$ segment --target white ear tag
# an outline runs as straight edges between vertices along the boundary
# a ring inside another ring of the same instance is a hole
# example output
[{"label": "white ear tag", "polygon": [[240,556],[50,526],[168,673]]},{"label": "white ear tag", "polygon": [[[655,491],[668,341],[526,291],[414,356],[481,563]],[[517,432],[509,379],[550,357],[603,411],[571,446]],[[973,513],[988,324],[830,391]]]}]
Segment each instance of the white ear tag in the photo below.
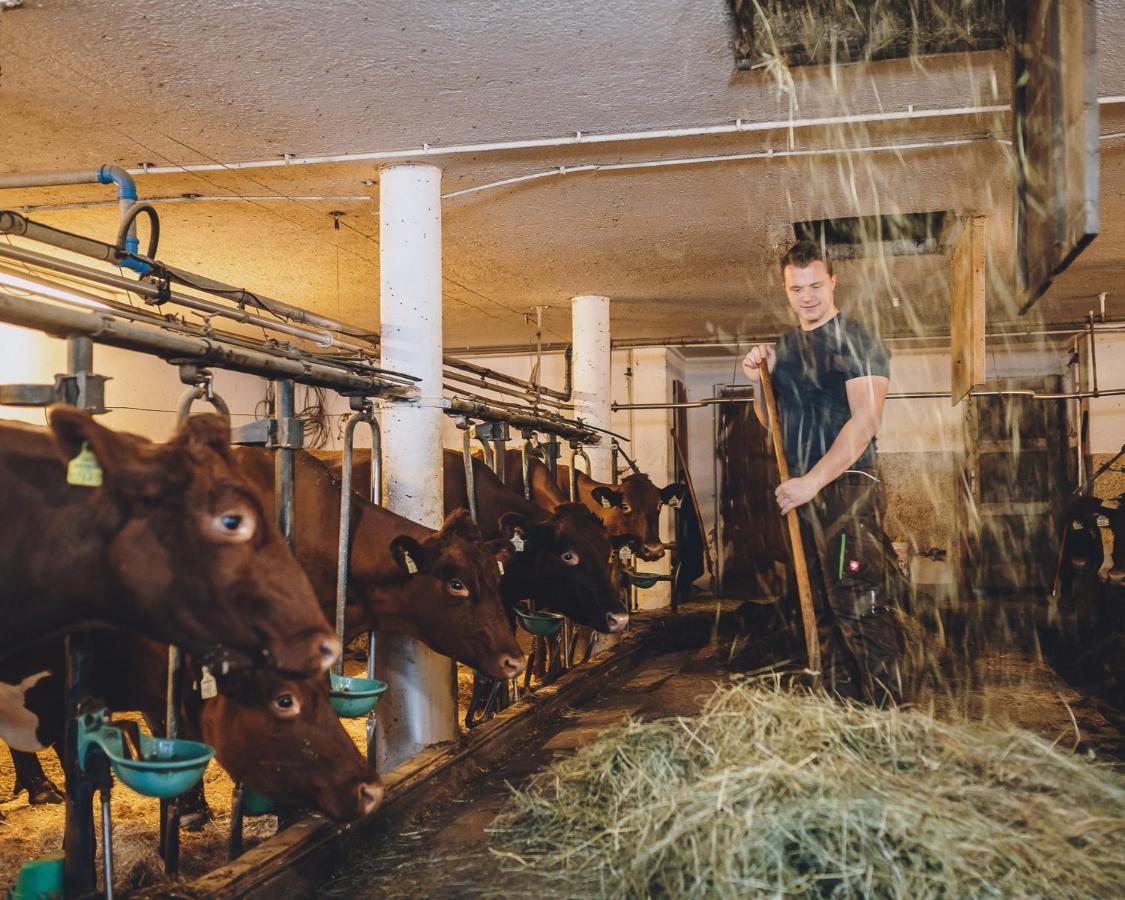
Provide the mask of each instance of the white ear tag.
[{"label": "white ear tag", "polygon": [[84,487],[100,487],[103,483],[103,473],[96,456],[85,441],[78,455],[69,461],[67,468],[67,483]]},{"label": "white ear tag", "polygon": [[680,508],[682,502],[681,498],[678,494],[677,496],[675,496],[667,502],[667,505],[672,508]]},{"label": "white ear tag", "polygon": [[1096,520],[1097,526],[1103,528],[1108,528],[1110,525],[1109,518],[1103,515],[1099,515]]},{"label": "white ear tag", "polygon": [[601,500],[601,505],[605,508],[610,508],[611,506],[609,499],[602,495]]},{"label": "white ear tag", "polygon": [[624,562],[629,561],[633,556],[631,549],[628,545],[624,545],[618,549],[618,557]]},{"label": "white ear tag", "polygon": [[406,565],[406,568],[409,574],[417,574],[418,570],[418,567],[416,563],[408,552],[403,551],[403,558]]},{"label": "white ear tag", "polygon": [[497,559],[497,564],[500,575],[502,576],[505,574],[505,570],[504,565],[502,560]]},{"label": "white ear tag", "polygon": [[218,695],[217,681],[208,666],[202,666],[202,675],[199,686],[201,698],[205,700],[211,699]]},{"label": "white ear tag", "polygon": [[521,532],[515,532],[510,540],[516,552],[523,552],[526,543],[523,538]]}]

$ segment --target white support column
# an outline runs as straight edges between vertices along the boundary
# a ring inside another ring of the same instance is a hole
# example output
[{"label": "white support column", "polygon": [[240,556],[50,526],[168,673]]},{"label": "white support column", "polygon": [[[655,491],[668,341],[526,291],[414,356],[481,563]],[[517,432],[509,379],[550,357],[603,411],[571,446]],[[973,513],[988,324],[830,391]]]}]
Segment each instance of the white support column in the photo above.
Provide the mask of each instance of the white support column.
[{"label": "white support column", "polygon": [[[670,432],[673,419],[671,409],[653,409],[633,411],[630,452],[641,471],[647,473],[657,487],[663,487],[671,481],[674,470],[673,455]],[[664,348],[643,348],[630,352],[633,384],[633,401],[639,403],[669,403],[672,399],[672,376],[669,370],[670,351]],[[660,609],[670,605],[671,593],[668,582],[658,582],[653,588],[639,591],[639,604],[642,609]],[[665,574],[671,573],[671,553],[666,553],[662,560],[655,562],[643,562],[639,564],[640,570]],[[665,507],[661,512],[660,533],[666,539],[671,539],[671,511]]]},{"label": "white support column", "polygon": [[[442,436],[443,414],[435,402],[441,396],[442,354],[441,225],[440,170],[435,166],[406,164],[384,168],[380,175],[380,260],[381,366],[421,377],[419,402],[391,404],[382,412],[383,474],[383,502],[389,509],[428,527],[439,528],[443,519]],[[378,708],[377,765],[379,772],[389,771],[427,745],[456,737],[456,703],[454,663],[418,642],[399,635],[380,635],[376,649],[378,677],[390,685]]]},{"label": "white support column", "polygon": [[[574,415],[593,426],[610,428],[611,402],[610,302],[608,296],[584,295],[572,298],[573,384]],[[591,458],[593,476],[596,480],[609,482],[611,469],[609,439],[606,435],[599,445],[586,448]]]}]

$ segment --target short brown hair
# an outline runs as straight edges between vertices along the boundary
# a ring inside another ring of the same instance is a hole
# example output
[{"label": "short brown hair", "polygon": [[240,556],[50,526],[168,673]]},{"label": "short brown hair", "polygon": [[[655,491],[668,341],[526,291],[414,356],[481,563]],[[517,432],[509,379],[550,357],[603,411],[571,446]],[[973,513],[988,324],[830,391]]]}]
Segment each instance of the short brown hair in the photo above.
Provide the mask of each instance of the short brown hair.
[{"label": "short brown hair", "polygon": [[786,252],[780,260],[781,273],[784,278],[785,268],[791,265],[797,268],[805,268],[817,261],[823,262],[829,275],[833,275],[833,266],[831,257],[826,248],[816,242],[808,240],[800,240],[793,244]]}]

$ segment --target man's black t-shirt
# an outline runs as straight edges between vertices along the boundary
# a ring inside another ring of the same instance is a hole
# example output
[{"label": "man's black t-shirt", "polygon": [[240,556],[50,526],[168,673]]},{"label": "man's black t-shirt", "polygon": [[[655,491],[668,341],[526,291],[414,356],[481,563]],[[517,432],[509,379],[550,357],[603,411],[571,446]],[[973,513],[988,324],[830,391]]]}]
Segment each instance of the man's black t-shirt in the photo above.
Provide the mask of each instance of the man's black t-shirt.
[{"label": "man's black t-shirt", "polygon": [[[889,351],[882,339],[862,322],[838,313],[833,319],[811,331],[795,328],[783,335],[776,344],[776,363],[773,378],[782,426],[783,444],[792,477],[804,475],[824,456],[851,415],[845,384],[848,380],[868,376],[889,376]],[[874,438],[852,468],[868,470],[875,468],[875,443]]]}]

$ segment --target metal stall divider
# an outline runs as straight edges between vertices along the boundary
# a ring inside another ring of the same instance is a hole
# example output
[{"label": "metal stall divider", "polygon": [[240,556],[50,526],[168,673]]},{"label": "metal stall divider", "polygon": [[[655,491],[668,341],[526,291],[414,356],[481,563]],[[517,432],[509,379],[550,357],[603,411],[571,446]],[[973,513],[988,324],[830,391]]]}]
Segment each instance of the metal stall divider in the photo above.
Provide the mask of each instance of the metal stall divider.
[{"label": "metal stall divider", "polygon": [[[382,498],[381,469],[381,431],[371,400],[353,395],[350,399],[351,408],[356,411],[348,418],[344,432],[341,483],[341,499],[339,524],[336,605],[336,630],[342,646],[346,644],[346,595],[350,563],[351,513],[352,474],[355,429],[361,424],[367,424],[371,431],[372,445],[368,497],[372,503],[379,504]],[[366,728],[366,750],[368,761],[375,758],[375,712],[373,707],[367,715]],[[376,633],[373,629],[368,633],[367,678],[375,680],[375,651]],[[344,654],[342,652],[336,667],[336,675],[343,676]]]},{"label": "metal stall divider", "polygon": [[[229,421],[230,413],[228,406],[213,390],[213,373],[191,362],[183,362],[179,368],[180,381],[190,386],[180,397],[177,407],[177,422],[182,423],[190,416],[192,405],[198,400],[206,401],[221,415]],[[179,872],[180,847],[180,809],[177,797],[160,799],[160,820],[159,849],[166,875],[174,878]],[[169,645],[168,654],[165,717],[165,738],[173,739],[179,738],[178,713],[182,698],[182,652],[174,645]]]},{"label": "metal stall divider", "polygon": [[[580,502],[578,486],[578,473],[577,462],[580,458],[585,464],[585,474],[592,475],[592,463],[590,457],[583,448],[581,442],[576,440],[571,440],[569,444],[571,451],[569,462],[570,466],[569,481],[569,498],[571,502]],[[564,672],[573,667],[578,633],[568,618],[563,620],[562,631],[561,667]],[[588,637],[588,649],[592,649],[593,638],[591,633]]]},{"label": "metal stall divider", "polygon": [[[295,453],[304,447],[304,423],[294,415],[295,399],[295,381],[287,378],[273,381],[273,401],[270,418],[256,421],[232,430],[232,443],[263,446],[274,449],[275,476],[274,486],[279,528],[290,547],[294,546],[293,528],[295,493],[294,483]],[[243,827],[248,798],[245,786],[240,782],[233,787],[230,833],[228,843],[228,860],[238,859],[243,850]]]}]

